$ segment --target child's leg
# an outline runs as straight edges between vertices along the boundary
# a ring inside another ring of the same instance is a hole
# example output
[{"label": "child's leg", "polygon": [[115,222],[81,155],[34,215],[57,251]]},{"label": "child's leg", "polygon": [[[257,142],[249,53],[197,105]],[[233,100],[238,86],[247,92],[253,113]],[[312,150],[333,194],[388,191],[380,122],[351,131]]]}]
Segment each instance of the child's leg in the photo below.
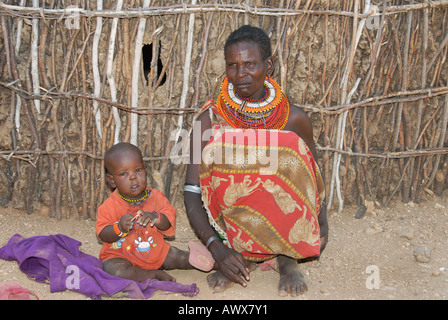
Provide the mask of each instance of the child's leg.
[{"label": "child's leg", "polygon": [[110,274],[121,278],[126,279],[132,280],[138,282],[144,281],[148,279],[157,279],[163,281],[176,281],[173,277],[161,270],[147,270],[135,267],[127,260],[122,258],[112,258],[103,262],[103,270]]},{"label": "child's leg", "polygon": [[164,262],[160,268],[160,270],[165,270],[182,269],[186,270],[187,269],[193,269],[194,267],[190,264],[189,259],[189,253],[190,252],[181,250],[175,247],[171,246],[166,258]]}]

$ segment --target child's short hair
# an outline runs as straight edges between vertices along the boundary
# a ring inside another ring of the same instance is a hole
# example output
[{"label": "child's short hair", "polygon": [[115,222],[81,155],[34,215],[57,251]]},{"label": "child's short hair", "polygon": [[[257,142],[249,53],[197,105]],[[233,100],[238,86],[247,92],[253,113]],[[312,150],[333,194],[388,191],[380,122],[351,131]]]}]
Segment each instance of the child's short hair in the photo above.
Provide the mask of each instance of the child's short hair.
[{"label": "child's short hair", "polygon": [[106,151],[104,158],[104,166],[106,174],[107,174],[109,173],[108,168],[108,164],[115,154],[116,155],[123,153],[130,152],[137,152],[142,158],[142,154],[140,149],[136,146],[130,143],[125,142],[121,142],[114,145]]}]

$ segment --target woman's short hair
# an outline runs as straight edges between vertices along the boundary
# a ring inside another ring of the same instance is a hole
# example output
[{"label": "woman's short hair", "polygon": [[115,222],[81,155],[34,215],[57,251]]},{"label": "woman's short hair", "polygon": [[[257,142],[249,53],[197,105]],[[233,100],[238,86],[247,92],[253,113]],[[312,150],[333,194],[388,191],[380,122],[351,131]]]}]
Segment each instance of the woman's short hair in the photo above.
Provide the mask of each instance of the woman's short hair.
[{"label": "woman's short hair", "polygon": [[239,28],[231,33],[227,39],[224,46],[224,53],[230,45],[243,41],[254,42],[258,44],[261,55],[264,60],[272,56],[271,44],[270,39],[266,33],[262,29],[248,25],[244,25]]}]

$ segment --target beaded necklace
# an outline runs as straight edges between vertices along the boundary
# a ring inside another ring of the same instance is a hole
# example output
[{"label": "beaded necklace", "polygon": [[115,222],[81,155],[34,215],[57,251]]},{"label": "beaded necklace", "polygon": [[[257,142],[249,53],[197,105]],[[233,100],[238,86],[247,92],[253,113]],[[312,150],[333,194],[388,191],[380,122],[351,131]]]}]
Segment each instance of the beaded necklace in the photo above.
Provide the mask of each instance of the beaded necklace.
[{"label": "beaded necklace", "polygon": [[222,116],[232,127],[237,128],[270,129],[276,129],[280,130],[284,129],[288,120],[289,112],[289,104],[278,83],[269,77],[265,81],[264,86],[265,90],[265,94],[263,98],[259,100],[255,100],[239,97],[233,89],[233,85],[229,82],[226,76],[221,85],[221,90],[217,100],[217,109]]},{"label": "beaded necklace", "polygon": [[130,199],[125,197],[120,193],[118,189],[117,188],[117,193],[120,197],[122,199],[128,203],[132,205],[138,205],[145,201],[149,196],[150,192],[148,189],[145,189],[145,193],[141,198],[137,199]]}]

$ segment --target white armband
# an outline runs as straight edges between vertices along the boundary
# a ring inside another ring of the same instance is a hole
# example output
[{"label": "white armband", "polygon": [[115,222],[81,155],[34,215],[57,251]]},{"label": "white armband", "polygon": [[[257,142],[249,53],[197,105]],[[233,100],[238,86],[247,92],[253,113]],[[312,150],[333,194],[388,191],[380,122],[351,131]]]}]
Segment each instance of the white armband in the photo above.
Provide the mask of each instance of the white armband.
[{"label": "white armband", "polygon": [[184,193],[185,191],[197,194],[201,194],[201,187],[199,185],[185,184],[184,187]]}]

